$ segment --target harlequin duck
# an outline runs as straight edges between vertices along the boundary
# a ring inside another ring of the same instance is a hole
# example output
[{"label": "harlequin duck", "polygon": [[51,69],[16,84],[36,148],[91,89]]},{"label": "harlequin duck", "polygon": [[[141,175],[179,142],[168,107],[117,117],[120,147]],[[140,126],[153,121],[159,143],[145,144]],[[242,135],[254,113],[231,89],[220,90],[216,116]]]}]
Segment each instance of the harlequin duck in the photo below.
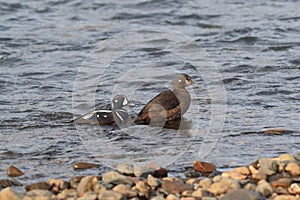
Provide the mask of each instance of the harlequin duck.
[{"label": "harlequin duck", "polygon": [[146,124],[146,125],[154,123],[158,123],[162,122],[163,123],[178,119],[180,119],[183,114],[187,111],[190,105],[191,98],[189,92],[184,88],[187,86],[193,84],[192,79],[186,74],[182,74],[177,77],[173,83],[173,91],[168,89],[161,92],[146,104],[144,108],[140,112],[135,120],[135,124]]},{"label": "harlequin duck", "polygon": [[110,104],[106,104],[98,107],[96,110],[83,115],[71,121],[75,122],[81,119],[85,119],[86,120],[91,119],[96,117],[100,126],[108,125],[112,125],[116,123],[117,121],[117,124],[123,123],[128,117],[127,111],[123,109],[123,106],[125,106],[129,104],[127,97],[121,94],[115,96]]}]

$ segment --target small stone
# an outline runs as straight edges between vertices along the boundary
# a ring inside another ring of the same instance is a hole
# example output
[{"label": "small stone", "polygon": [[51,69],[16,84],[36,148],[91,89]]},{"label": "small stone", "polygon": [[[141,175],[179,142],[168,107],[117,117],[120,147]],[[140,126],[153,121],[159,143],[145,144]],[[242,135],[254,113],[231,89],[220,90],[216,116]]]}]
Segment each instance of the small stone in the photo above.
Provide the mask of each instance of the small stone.
[{"label": "small stone", "polygon": [[187,191],[183,191],[182,194],[183,197],[192,197],[192,193],[195,191],[192,190],[185,190]]},{"label": "small stone", "polygon": [[300,168],[299,164],[298,164],[294,162],[289,162],[285,169],[285,170],[291,174],[293,176],[299,176],[300,174]]},{"label": "small stone", "polygon": [[189,179],[186,181],[186,184],[193,185],[197,182],[197,179],[193,178]]},{"label": "small stone", "polygon": [[24,175],[24,173],[16,167],[15,166],[12,166],[8,167],[7,171],[7,175],[10,177],[16,177]]},{"label": "small stone", "polygon": [[245,175],[239,172],[235,171],[231,171],[229,174],[229,177],[234,179],[237,180],[246,180],[248,175]]},{"label": "small stone", "polygon": [[246,167],[238,167],[234,169],[233,168],[232,172],[236,172],[246,176],[250,175],[250,170]]},{"label": "small stone", "polygon": [[149,191],[150,189],[145,182],[141,181],[138,181],[135,186],[135,187],[138,191],[140,195],[140,196],[144,196],[144,197],[148,198],[149,194]]},{"label": "small stone", "polygon": [[29,185],[28,185],[25,187],[26,191],[37,190],[48,190],[49,188],[49,187],[48,183],[44,182],[40,182],[36,183],[33,184]]},{"label": "small stone", "polygon": [[153,174],[153,172],[149,169],[145,167],[136,165],[133,167],[134,175],[137,177],[144,177],[146,178],[149,174]]},{"label": "small stone", "polygon": [[184,173],[187,178],[196,178],[201,176],[202,174],[200,172],[194,171],[188,171]]},{"label": "small stone", "polygon": [[111,172],[108,172],[104,174],[103,175],[102,180],[105,184],[109,184],[111,183],[116,184],[120,184],[124,183],[124,184],[128,183],[132,183],[132,181],[125,176],[118,173],[119,172],[113,171],[109,171]]},{"label": "small stone", "polygon": [[100,188],[100,183],[99,185],[97,177],[91,176],[87,176],[83,178],[82,178],[78,186],[77,187],[77,192],[79,196],[81,196],[86,192],[90,191],[94,191],[94,192],[98,189]]},{"label": "small stone", "polygon": [[277,180],[271,182],[272,187],[279,187],[288,188],[292,182],[292,179],[290,178],[281,178]]},{"label": "small stone", "polygon": [[289,161],[296,161],[295,157],[293,155],[289,154],[283,154],[279,156],[279,160],[280,162]]},{"label": "small stone", "polygon": [[3,179],[1,179],[0,182],[0,191],[2,187],[3,188],[14,186],[21,186],[23,185],[19,182],[15,180]]},{"label": "small stone", "polygon": [[199,182],[199,186],[204,189],[209,189],[212,183],[211,179],[207,179],[209,178],[205,179],[204,179]]},{"label": "small stone", "polygon": [[210,163],[206,162],[199,161],[195,161],[193,162],[194,168],[195,170],[200,172],[203,173],[210,173],[216,170],[216,166]]},{"label": "small stone", "polygon": [[128,163],[120,163],[122,164],[118,164],[116,168],[119,173],[126,175],[133,175],[134,173],[134,169],[133,165],[132,165]]},{"label": "small stone", "polygon": [[296,197],[291,195],[279,195],[275,197],[274,200],[298,200],[300,199]]},{"label": "small stone", "polygon": [[275,188],[275,193],[278,194],[288,194],[288,192],[286,188],[278,187]]},{"label": "small stone", "polygon": [[217,200],[217,198],[215,197],[204,197],[200,200]]},{"label": "small stone", "polygon": [[175,194],[180,193],[187,190],[193,190],[194,187],[190,185],[182,183],[183,182],[175,181],[163,181],[162,184],[162,188],[168,192],[171,193]]},{"label": "small stone", "polygon": [[9,187],[6,188],[1,190],[0,193],[0,199],[3,200],[21,200],[23,199],[23,195],[20,194],[13,190]]},{"label": "small stone", "polygon": [[162,196],[158,196],[151,198],[151,200],[164,200],[166,199]]},{"label": "small stone", "polygon": [[270,196],[272,194],[273,190],[270,184],[264,180],[260,180],[262,181],[259,181],[255,191],[266,197]]},{"label": "small stone", "polygon": [[217,182],[213,183],[209,189],[210,192],[216,196],[219,195],[224,194],[231,190],[236,190],[240,188],[240,186],[238,182],[236,180],[228,178],[223,177],[219,182]]},{"label": "small stone", "polygon": [[268,175],[272,175],[275,174],[278,170],[279,166],[277,162],[278,161],[275,161],[271,159],[265,158],[260,158],[258,162],[260,167],[258,171],[260,171],[258,172],[264,174]]},{"label": "small stone", "polygon": [[135,197],[137,196],[137,192],[132,190],[131,189],[129,185],[120,184],[116,186],[112,189],[112,190],[121,194],[130,198]]},{"label": "small stone", "polygon": [[84,195],[79,198],[76,199],[78,200],[96,200],[97,198],[97,193],[93,192],[87,192],[83,194]]},{"label": "small stone", "polygon": [[288,189],[288,191],[292,194],[296,195],[300,195],[300,185],[296,183],[295,183],[291,184],[291,185]]},{"label": "small stone", "polygon": [[73,197],[73,198],[77,197],[77,191],[74,189],[64,189],[66,190],[62,190],[61,192],[56,195],[56,199],[67,199],[69,197]]},{"label": "small stone", "polygon": [[169,194],[166,198],[166,200],[179,200],[181,199],[177,196],[173,194]]},{"label": "small stone", "polygon": [[255,200],[259,199],[259,195],[256,193],[252,191],[253,192],[243,189],[239,189],[241,190],[234,190],[226,194],[219,199],[222,200]]},{"label": "small stone", "polygon": [[46,190],[37,189],[29,191],[26,194],[27,197],[42,199],[40,198],[44,197],[44,199],[51,199],[51,198],[53,194],[50,191]]},{"label": "small stone", "polygon": [[98,164],[91,163],[81,162],[77,162],[73,164],[72,167],[77,170],[80,169],[87,169],[94,168],[98,168],[101,166]]},{"label": "small stone", "polygon": [[198,200],[196,198],[192,197],[182,197],[181,200]]},{"label": "small stone", "polygon": [[261,172],[257,173],[253,173],[252,175],[252,179],[258,181],[262,180],[266,180],[267,176],[267,175]]},{"label": "small stone", "polygon": [[151,168],[154,172],[153,176],[157,178],[161,178],[169,176],[168,175],[168,171],[164,168],[159,165],[159,164],[152,162],[151,162],[147,164],[147,168],[151,170]]},{"label": "small stone", "polygon": [[269,129],[264,129],[263,132],[267,134],[281,134],[285,133],[285,130],[282,128],[267,128]]},{"label": "small stone", "polygon": [[255,191],[256,187],[256,185],[251,183],[247,183],[244,187],[244,189],[248,190],[252,190]]},{"label": "small stone", "polygon": [[68,187],[68,183],[62,180],[49,178],[48,181],[49,187],[50,185],[50,190],[55,193],[57,193],[61,190],[63,190],[67,188]]},{"label": "small stone", "polygon": [[248,168],[251,174],[259,173],[258,172],[258,171],[254,166],[250,165]]},{"label": "small stone", "polygon": [[76,177],[72,177],[70,181],[69,180],[70,188],[72,188],[76,189],[82,178],[84,178],[84,176],[74,176]]},{"label": "small stone", "polygon": [[99,194],[98,196],[98,200],[121,200],[123,199],[123,195],[117,192],[109,190],[105,191]]},{"label": "small stone", "polygon": [[206,196],[210,196],[210,193],[206,190],[202,188],[199,188],[192,193],[192,197],[201,198]]},{"label": "small stone", "polygon": [[161,184],[159,180],[159,179],[156,178],[151,175],[148,175],[147,180],[147,184],[152,188],[156,188]]}]

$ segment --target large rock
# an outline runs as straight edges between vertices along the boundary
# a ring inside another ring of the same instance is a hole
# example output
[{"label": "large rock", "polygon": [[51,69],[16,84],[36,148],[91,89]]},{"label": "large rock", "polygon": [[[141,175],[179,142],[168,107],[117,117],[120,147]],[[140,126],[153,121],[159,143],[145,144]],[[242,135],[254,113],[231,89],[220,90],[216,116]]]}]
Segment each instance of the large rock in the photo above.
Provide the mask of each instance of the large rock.
[{"label": "large rock", "polygon": [[23,195],[20,194],[13,190],[9,187],[6,188],[0,191],[0,199],[3,200],[21,200],[23,199]]}]

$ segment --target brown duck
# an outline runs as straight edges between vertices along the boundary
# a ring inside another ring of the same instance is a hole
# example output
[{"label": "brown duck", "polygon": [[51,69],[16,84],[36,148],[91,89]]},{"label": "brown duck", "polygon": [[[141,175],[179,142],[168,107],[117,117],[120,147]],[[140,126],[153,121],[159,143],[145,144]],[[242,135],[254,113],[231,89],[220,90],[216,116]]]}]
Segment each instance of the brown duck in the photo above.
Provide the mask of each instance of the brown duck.
[{"label": "brown duck", "polygon": [[189,92],[184,88],[187,86],[193,84],[192,79],[186,74],[182,74],[177,77],[173,83],[173,91],[168,89],[161,92],[146,104],[144,108],[140,112],[135,120],[135,124],[154,124],[158,123],[160,124],[181,118],[181,117],[188,109],[190,105],[191,98]]}]

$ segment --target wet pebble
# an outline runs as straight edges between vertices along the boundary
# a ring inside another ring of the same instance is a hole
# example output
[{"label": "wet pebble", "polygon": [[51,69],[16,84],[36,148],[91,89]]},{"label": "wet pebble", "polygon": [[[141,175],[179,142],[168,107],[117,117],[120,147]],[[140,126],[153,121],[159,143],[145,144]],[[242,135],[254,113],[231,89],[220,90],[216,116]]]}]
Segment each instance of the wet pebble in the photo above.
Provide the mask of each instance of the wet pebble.
[{"label": "wet pebble", "polygon": [[72,167],[77,170],[82,169],[98,168],[101,166],[98,164],[91,163],[81,162],[77,162],[73,164]]},{"label": "wet pebble", "polygon": [[39,183],[34,183],[30,185],[28,185],[25,187],[26,191],[37,190],[48,190],[49,188],[49,187],[48,183],[44,182],[37,182]]},{"label": "wet pebble", "polygon": [[9,166],[7,170],[7,175],[10,177],[16,177],[24,175],[24,173],[16,167],[14,166]]},{"label": "wet pebble", "polygon": [[216,166],[210,163],[206,162],[199,161],[195,161],[193,162],[194,168],[195,170],[201,172],[202,174],[205,173],[210,173],[216,170]]}]

